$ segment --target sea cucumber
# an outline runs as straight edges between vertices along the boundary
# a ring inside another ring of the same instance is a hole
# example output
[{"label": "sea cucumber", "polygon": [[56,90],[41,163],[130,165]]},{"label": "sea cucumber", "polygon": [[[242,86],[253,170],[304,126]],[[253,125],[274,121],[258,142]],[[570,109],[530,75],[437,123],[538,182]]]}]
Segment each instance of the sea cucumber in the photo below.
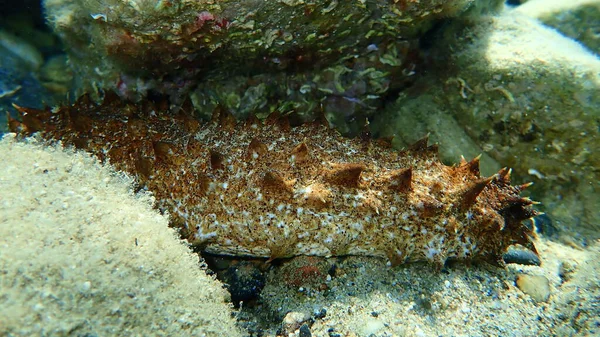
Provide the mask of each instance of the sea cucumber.
[{"label": "sea cucumber", "polygon": [[264,122],[252,117],[245,121],[238,121],[221,109],[214,114],[212,121],[202,124],[183,108],[177,113],[170,113],[166,104],[147,101],[141,104],[125,103],[108,93],[102,104],[94,104],[85,95],[73,105],[51,110],[36,110],[19,107],[22,122],[9,118],[10,130],[26,135],[37,132],[45,139],[54,140],[88,151],[136,177],[140,187],[153,192],[159,209],[169,213],[173,227],[179,227],[183,236],[207,252],[220,254],[274,258],[302,255],[336,256],[347,255],[367,255],[387,258],[393,264],[425,260],[443,266],[447,259],[469,260],[479,259],[503,266],[502,255],[511,245],[520,244],[536,253],[531,230],[522,222],[538,214],[532,208],[533,201],[519,195],[529,184],[514,186],[510,184],[511,170],[506,168],[489,177],[480,177],[478,158],[448,167],[437,158],[437,145],[427,145],[427,137],[403,151],[392,150],[386,140],[372,140],[366,135],[352,139],[343,137],[325,123],[317,121],[292,127],[287,119],[273,112]]}]

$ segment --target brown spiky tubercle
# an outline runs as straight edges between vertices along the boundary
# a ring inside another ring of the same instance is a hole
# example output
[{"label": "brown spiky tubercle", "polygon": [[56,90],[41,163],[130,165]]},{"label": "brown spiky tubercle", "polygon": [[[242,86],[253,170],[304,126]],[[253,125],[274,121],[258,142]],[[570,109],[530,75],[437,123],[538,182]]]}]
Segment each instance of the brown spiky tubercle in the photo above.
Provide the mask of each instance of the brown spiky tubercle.
[{"label": "brown spiky tubercle", "polygon": [[139,184],[153,193],[160,209],[168,212],[174,226],[181,228],[184,236],[210,253],[276,258],[300,255],[365,255],[386,257],[394,264],[410,261],[427,260],[441,265],[448,259],[482,259],[502,264],[501,256],[512,244],[519,244],[535,251],[530,230],[521,222],[536,215],[531,208],[532,201],[519,195],[526,185],[514,186],[510,185],[510,170],[504,169],[490,177],[480,177],[478,158],[448,167],[438,160],[436,146],[428,146],[426,138],[403,152],[394,151],[381,142],[345,138],[321,122],[291,127],[286,120],[274,115],[263,122],[253,119],[239,123],[220,111],[209,123],[201,123],[186,113],[168,114],[164,105],[150,103],[138,105],[122,103],[108,94],[102,105],[95,105],[84,97],[73,106],[60,108],[53,112],[18,108],[22,115],[22,123],[10,118],[11,130],[25,134],[39,132],[44,139],[58,140],[93,153],[120,169],[136,176]]}]

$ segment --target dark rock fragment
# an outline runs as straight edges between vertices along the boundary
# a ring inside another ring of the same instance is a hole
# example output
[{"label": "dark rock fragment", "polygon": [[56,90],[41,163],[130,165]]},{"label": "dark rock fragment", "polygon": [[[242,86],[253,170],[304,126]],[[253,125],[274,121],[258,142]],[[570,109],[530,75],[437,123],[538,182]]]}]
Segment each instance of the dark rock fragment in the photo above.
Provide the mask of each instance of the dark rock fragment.
[{"label": "dark rock fragment", "polygon": [[257,298],[265,285],[265,279],[263,273],[252,263],[247,261],[243,261],[231,266],[222,273],[221,279],[225,284],[231,295],[232,301],[236,306],[242,301],[246,302]]},{"label": "dark rock fragment", "polygon": [[527,249],[520,248],[513,246],[508,249],[508,251],[503,255],[503,259],[505,263],[513,263],[525,265],[529,265],[540,266],[541,262],[540,258],[533,252]]}]

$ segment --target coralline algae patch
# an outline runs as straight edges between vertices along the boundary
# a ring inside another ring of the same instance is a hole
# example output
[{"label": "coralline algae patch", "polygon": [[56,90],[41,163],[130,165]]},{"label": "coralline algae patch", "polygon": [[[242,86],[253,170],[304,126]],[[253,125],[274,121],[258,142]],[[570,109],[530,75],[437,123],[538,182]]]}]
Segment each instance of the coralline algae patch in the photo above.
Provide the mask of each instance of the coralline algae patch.
[{"label": "coralline algae patch", "polygon": [[317,122],[291,127],[287,119],[272,114],[264,121],[252,118],[240,123],[222,111],[216,113],[211,122],[202,124],[187,113],[169,114],[165,106],[148,102],[138,105],[123,103],[109,94],[99,106],[83,96],[74,106],[58,108],[53,112],[19,108],[23,121],[9,120],[11,130],[27,134],[38,131],[43,138],[90,151],[120,169],[137,177],[139,185],[151,191],[156,198],[158,208],[170,214],[173,226],[181,227],[183,236],[211,253],[275,258],[302,255],[336,256],[343,255],[364,255],[387,257],[393,264],[419,260],[428,260],[442,266],[447,259],[482,259],[502,265],[501,256],[510,245],[520,244],[536,252],[528,228],[520,222],[537,214],[531,207],[532,201],[518,194],[529,185],[510,186],[510,169],[503,169],[491,177],[480,178],[478,158],[452,166],[443,165],[437,158],[437,145],[428,146],[426,138],[401,153],[390,149],[388,141],[370,141],[367,131],[361,138],[346,139],[323,123]]}]

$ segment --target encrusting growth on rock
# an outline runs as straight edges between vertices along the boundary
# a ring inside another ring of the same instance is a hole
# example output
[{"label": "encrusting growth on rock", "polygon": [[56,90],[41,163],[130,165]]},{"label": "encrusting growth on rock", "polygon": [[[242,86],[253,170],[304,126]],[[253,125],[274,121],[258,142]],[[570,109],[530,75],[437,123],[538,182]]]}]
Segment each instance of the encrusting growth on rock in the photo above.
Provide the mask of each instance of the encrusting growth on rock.
[{"label": "encrusting growth on rock", "polygon": [[529,185],[514,186],[510,185],[510,169],[504,169],[490,177],[480,177],[478,158],[448,167],[438,160],[436,145],[428,145],[426,137],[403,152],[393,151],[383,140],[348,139],[321,123],[315,122],[292,127],[285,117],[273,114],[263,122],[253,117],[239,123],[222,110],[216,112],[211,122],[201,124],[183,109],[177,114],[168,113],[163,105],[150,102],[136,105],[122,102],[109,92],[101,105],[94,104],[84,95],[75,105],[60,108],[53,112],[19,108],[22,123],[9,118],[10,130],[27,135],[39,131],[41,137],[92,152],[101,159],[135,176],[141,188],[149,189],[156,198],[158,208],[169,213],[173,226],[180,228],[184,237],[211,253],[276,258],[303,255],[335,256],[344,255],[365,255],[386,257],[393,264],[423,260],[442,266],[448,258],[463,260],[480,259],[502,265],[502,255],[512,244],[519,244],[535,252],[531,237],[532,231],[521,222],[538,214],[530,208],[534,202],[518,194]]}]

